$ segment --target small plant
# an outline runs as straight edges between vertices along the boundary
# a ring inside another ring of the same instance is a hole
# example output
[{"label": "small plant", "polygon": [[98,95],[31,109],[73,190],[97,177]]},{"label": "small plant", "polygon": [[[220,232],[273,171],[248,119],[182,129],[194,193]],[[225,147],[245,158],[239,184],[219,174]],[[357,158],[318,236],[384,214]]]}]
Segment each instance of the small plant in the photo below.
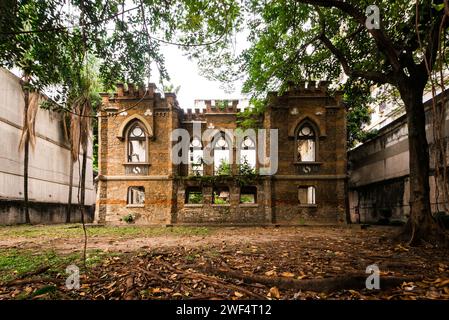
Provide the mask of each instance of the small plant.
[{"label": "small plant", "polygon": [[241,186],[250,185],[255,183],[257,179],[257,174],[255,168],[252,167],[249,163],[246,157],[244,157],[244,159],[243,163],[239,164],[239,175],[236,179],[237,183]]},{"label": "small plant", "polygon": [[213,204],[229,204],[229,198],[221,198],[219,192],[214,191],[213,194]]},{"label": "small plant", "polygon": [[223,176],[227,176],[231,175],[231,166],[228,162],[223,159],[221,159],[220,163],[217,170],[216,175]]},{"label": "small plant", "polygon": [[203,201],[203,196],[201,192],[190,192],[188,195],[188,203],[191,204],[201,204]]},{"label": "small plant", "polygon": [[239,164],[239,171],[240,175],[247,176],[254,176],[256,173],[255,168],[252,167],[249,163],[246,156],[244,156],[244,158],[243,163]]},{"label": "small plant", "polygon": [[124,216],[120,219],[123,221],[129,224],[133,223],[134,221],[135,223],[135,216],[132,214],[128,214]]},{"label": "small plant", "polygon": [[251,204],[256,202],[254,200],[254,195],[241,195],[240,199],[240,203],[247,203]]},{"label": "small plant", "polygon": [[216,101],[216,106],[222,111],[226,110],[227,106],[228,106],[229,102],[228,100],[218,100],[220,101]]}]

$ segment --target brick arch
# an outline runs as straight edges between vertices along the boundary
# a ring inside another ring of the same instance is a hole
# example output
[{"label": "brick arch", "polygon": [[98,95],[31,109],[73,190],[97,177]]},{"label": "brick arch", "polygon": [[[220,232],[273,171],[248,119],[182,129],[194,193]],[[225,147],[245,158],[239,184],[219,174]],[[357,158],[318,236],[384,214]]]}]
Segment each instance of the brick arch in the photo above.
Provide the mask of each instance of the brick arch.
[{"label": "brick arch", "polygon": [[306,122],[312,123],[311,124],[316,131],[316,136],[321,137],[326,136],[326,131],[325,127],[318,118],[313,115],[304,115],[296,120],[293,125],[289,128],[289,134],[288,132],[289,137],[295,137],[297,128],[303,123]]},{"label": "brick arch", "polygon": [[117,138],[122,139],[124,139],[125,135],[125,130],[129,123],[130,123],[135,120],[136,120],[140,121],[146,130],[147,133],[149,137],[153,137],[153,131],[151,126],[148,122],[143,116],[135,114],[130,116],[122,122],[118,130],[117,134]]}]

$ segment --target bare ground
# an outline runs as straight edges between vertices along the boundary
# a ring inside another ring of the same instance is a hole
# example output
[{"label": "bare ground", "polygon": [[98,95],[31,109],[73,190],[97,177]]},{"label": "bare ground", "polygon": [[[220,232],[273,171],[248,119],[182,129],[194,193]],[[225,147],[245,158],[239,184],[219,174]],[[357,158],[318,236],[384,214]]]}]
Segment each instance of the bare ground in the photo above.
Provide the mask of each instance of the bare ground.
[{"label": "bare ground", "polygon": [[[0,298],[7,299],[23,296],[23,292],[29,292],[24,298],[107,299],[336,299],[449,299],[449,251],[431,246],[411,247],[393,240],[399,229],[388,227],[373,227],[363,230],[358,226],[346,227],[300,227],[208,228],[204,234],[171,234],[167,232],[155,235],[125,235],[90,234],[88,241],[88,249],[96,249],[106,252],[123,253],[119,256],[107,257],[86,272],[82,272],[80,290],[69,290],[64,287],[66,275],[60,273],[43,276],[38,274],[0,285]],[[19,234],[9,237],[7,232],[0,232],[0,249],[10,249],[38,251],[52,249],[64,255],[83,248],[83,238],[81,234],[74,235],[56,234],[29,237]],[[365,280],[367,266],[375,264],[380,268],[381,290],[367,290],[360,278],[361,274]],[[300,289],[305,280],[313,283],[314,291]],[[329,291],[326,286],[337,278],[337,287]],[[54,288],[43,294],[33,294],[46,287]],[[388,286],[388,279],[400,279],[398,283]]]}]

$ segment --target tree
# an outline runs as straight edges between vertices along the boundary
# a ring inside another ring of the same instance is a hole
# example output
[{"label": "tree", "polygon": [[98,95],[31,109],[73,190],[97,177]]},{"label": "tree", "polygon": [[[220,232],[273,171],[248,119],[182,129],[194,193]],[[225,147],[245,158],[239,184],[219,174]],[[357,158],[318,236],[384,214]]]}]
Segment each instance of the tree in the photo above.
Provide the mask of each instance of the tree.
[{"label": "tree", "polygon": [[[45,104],[54,110],[72,113],[84,118],[92,118],[96,116],[87,108],[72,110],[77,105],[70,101],[74,92],[83,87],[82,70],[85,66],[87,55],[91,55],[99,60],[99,75],[102,81],[104,90],[110,89],[118,82],[131,82],[140,85],[150,80],[152,73],[151,66],[155,65],[162,80],[170,80],[165,67],[160,43],[196,47],[210,45],[225,40],[226,31],[237,14],[235,0],[215,1],[193,0],[168,3],[164,0],[136,0],[131,3],[121,0],[51,0],[47,1],[29,0],[5,0],[0,3],[0,66],[8,68],[22,68],[25,106],[24,111],[24,119],[28,119],[29,93],[56,87],[56,94],[49,94],[54,103]],[[28,210],[28,154],[29,134],[24,134],[24,197],[26,221],[30,222]],[[219,35],[209,43],[204,42],[212,36]]]},{"label": "tree", "polygon": [[[327,80],[342,81],[341,69],[350,80],[364,81],[378,86],[388,84],[397,89],[405,106],[409,131],[410,169],[410,216],[406,229],[413,245],[423,240],[438,241],[443,234],[431,214],[429,190],[429,150],[425,129],[425,114],[422,100],[424,88],[435,72],[443,67],[444,49],[448,43],[446,31],[449,19],[449,6],[447,1],[401,0],[394,1],[382,0],[296,0],[261,1],[247,0],[245,4],[245,19],[250,33],[248,39],[250,47],[231,59],[229,52],[225,55],[230,65],[234,64],[234,71],[223,73],[223,68],[216,70],[206,67],[215,65],[210,61],[217,58],[213,51],[195,55],[201,58],[204,72],[213,78],[229,79],[240,72],[247,74],[243,90],[258,95],[272,89],[285,90],[291,82],[298,83],[302,80]],[[380,11],[380,21],[371,20],[376,9]]]},{"label": "tree", "polygon": [[[65,64],[60,53],[61,44],[65,43],[67,39],[65,31],[55,35],[44,33],[36,33],[30,34],[26,32],[36,28],[60,23],[60,16],[54,5],[53,1],[44,2],[40,1],[35,2],[29,1],[19,6],[16,1],[4,1],[0,7],[2,13],[0,17],[0,66],[13,67],[19,67],[22,71],[22,85],[24,97],[24,108],[23,115],[24,121],[22,137],[19,148],[24,150],[24,209],[26,223],[30,223],[28,196],[28,174],[29,148],[30,142],[34,147],[34,129],[35,115],[38,108],[37,93],[40,88],[61,80],[61,74],[56,66],[61,66]],[[23,33],[17,34],[11,33],[20,29]]]}]

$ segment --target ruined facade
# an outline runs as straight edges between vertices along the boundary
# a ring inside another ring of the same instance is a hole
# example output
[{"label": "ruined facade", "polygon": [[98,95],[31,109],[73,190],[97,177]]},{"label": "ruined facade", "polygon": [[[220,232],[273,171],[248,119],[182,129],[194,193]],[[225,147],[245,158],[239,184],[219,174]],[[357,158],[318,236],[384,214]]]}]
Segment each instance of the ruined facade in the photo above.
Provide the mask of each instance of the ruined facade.
[{"label": "ruined facade", "polygon": [[[275,93],[269,94],[265,111],[259,120],[259,129],[278,129],[278,141],[269,132],[264,136],[244,136],[238,139],[229,130],[237,128],[237,117],[240,110],[238,101],[204,101],[204,109],[184,110],[179,106],[174,94],[165,92],[164,97],[155,91],[155,85],[151,84],[146,88],[118,85],[114,95],[103,94],[103,110],[99,115],[99,168],[96,219],[99,223],[123,223],[130,220],[140,224],[291,224],[335,223],[344,221],[345,212],[346,146],[346,121],[345,110],[338,95],[334,97],[330,96],[325,82],[309,82],[307,87],[303,84],[280,96]],[[190,143],[188,149],[177,151],[178,155],[183,153],[188,163],[177,164],[173,161],[172,148],[178,141],[171,138],[174,129],[185,129],[189,134]],[[273,168],[273,160],[261,161],[257,148],[264,144],[268,156],[274,142],[278,143],[276,173],[267,175],[258,174],[269,167]],[[204,161],[206,154],[210,155],[212,162]]]}]

